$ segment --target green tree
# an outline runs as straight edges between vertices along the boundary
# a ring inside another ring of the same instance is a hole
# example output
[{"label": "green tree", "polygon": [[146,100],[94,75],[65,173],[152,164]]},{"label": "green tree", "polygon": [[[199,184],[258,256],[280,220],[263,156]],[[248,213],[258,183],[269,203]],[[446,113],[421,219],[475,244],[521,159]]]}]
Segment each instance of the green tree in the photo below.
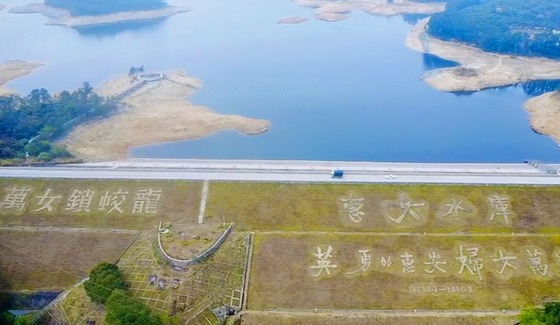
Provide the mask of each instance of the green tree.
[{"label": "green tree", "polygon": [[121,273],[116,265],[105,262],[102,262],[91,271],[89,278],[84,284],[85,291],[92,301],[105,304],[105,303],[113,291],[119,289],[127,290],[127,287]]},{"label": "green tree", "polygon": [[[12,159],[16,158],[23,159],[27,151],[30,156],[36,157],[44,152],[52,159],[59,157],[67,158],[68,152],[64,150],[59,150],[49,142],[63,135],[66,131],[79,124],[94,118],[107,115],[116,107],[116,103],[99,96],[94,91],[89,82],[84,82],[81,88],[71,92],[64,91],[52,96],[44,89],[35,89],[26,97],[12,96],[0,96],[0,159]],[[48,157],[44,154],[43,159]]]},{"label": "green tree", "polygon": [[41,141],[37,141],[29,143],[25,146],[25,150],[32,156],[37,156],[42,153],[44,152],[48,152],[51,150],[51,146],[49,142],[45,140]]},{"label": "green tree", "polygon": [[106,303],[107,314],[105,320],[109,325],[163,325],[160,319],[151,315],[150,309],[140,302],[131,297],[126,290],[114,290],[107,300]]},{"label": "green tree", "polygon": [[560,302],[552,302],[550,303],[546,303],[543,308],[537,308],[527,309],[523,311],[520,316],[520,325],[555,325],[560,324]]},{"label": "green tree", "polygon": [[556,33],[560,26],[560,5],[558,1],[524,0],[453,0],[448,3],[445,11],[432,15],[428,27],[428,32],[433,35],[444,40],[464,43],[478,47],[485,51],[526,56],[540,56],[555,59],[560,59],[560,34]]},{"label": "green tree", "polygon": [[58,146],[53,146],[51,150],[50,155],[54,158],[69,158],[72,156],[70,152],[66,149],[62,147]]}]

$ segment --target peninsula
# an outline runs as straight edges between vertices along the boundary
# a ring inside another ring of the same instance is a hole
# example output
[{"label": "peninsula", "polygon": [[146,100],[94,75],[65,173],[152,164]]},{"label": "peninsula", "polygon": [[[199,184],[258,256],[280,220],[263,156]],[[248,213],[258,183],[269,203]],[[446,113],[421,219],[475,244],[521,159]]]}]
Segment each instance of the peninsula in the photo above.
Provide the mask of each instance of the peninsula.
[{"label": "peninsula", "polygon": [[530,115],[530,123],[531,127],[535,132],[551,136],[557,143],[560,143],[560,91],[554,91],[532,98],[523,104]]},{"label": "peninsula", "polygon": [[411,48],[420,52],[432,54],[447,60],[458,62],[460,66],[456,67],[431,70],[425,73],[422,78],[426,83],[439,90],[448,92],[465,91],[478,91],[482,89],[516,84],[533,80],[554,79],[560,79],[560,61],[539,57],[515,56],[503,54],[485,52],[475,47],[454,42],[441,40],[430,35],[427,31],[428,18],[420,21],[409,34],[406,40],[406,45]]},{"label": "peninsula", "polygon": [[[57,7],[49,5],[53,0],[42,3],[33,3],[26,5],[9,9],[8,13],[20,14],[39,13],[51,19],[45,24],[50,25],[61,25],[71,27],[82,27],[136,21],[142,21],[163,18],[190,11],[188,8],[167,5],[163,3],[159,6],[141,7],[135,7],[133,2],[129,7],[123,7],[123,11],[109,11],[100,9],[96,7],[92,9],[88,7],[79,7],[75,5],[74,7]],[[76,1],[78,4],[84,1]]]},{"label": "peninsula", "polygon": [[76,156],[88,160],[113,160],[126,158],[130,147],[148,144],[197,138],[224,129],[234,129],[245,134],[254,135],[267,131],[270,123],[265,120],[253,119],[235,115],[223,115],[214,112],[210,109],[187,102],[184,98],[202,86],[200,80],[188,77],[183,71],[175,70],[170,72],[145,74],[139,76],[119,75],[105,82],[95,91],[101,96],[118,99],[124,107],[114,114],[107,118],[90,122],[79,126],[72,131],[60,143]]},{"label": "peninsula", "polygon": [[15,93],[4,87],[4,83],[5,84],[10,81],[27,75],[31,73],[43,65],[44,64],[38,63],[32,63],[24,61],[18,60],[11,60],[0,64],[0,96],[3,96]]},{"label": "peninsula", "polygon": [[427,3],[423,3],[405,0],[392,1],[380,0],[355,0],[343,1],[321,0],[293,0],[298,5],[315,9],[315,18],[321,20],[330,22],[343,20],[348,18],[352,12],[359,11],[374,15],[388,15],[386,16],[405,14],[433,14],[445,10],[445,3],[437,2]]},{"label": "peninsula", "polygon": [[[58,145],[65,147],[77,158],[88,160],[122,159],[127,157],[128,149],[133,146],[162,142],[198,138],[223,129],[233,129],[248,135],[256,135],[268,130],[269,122],[265,120],[248,118],[236,115],[226,115],[215,113],[210,109],[187,102],[184,98],[202,86],[200,80],[188,77],[183,71],[176,70],[163,73],[132,73],[111,78],[102,84],[95,92],[99,95],[120,103],[119,108],[107,117],[93,120],[77,126],[64,138],[58,141]],[[4,84],[14,79],[28,75],[44,64],[13,60],[0,64],[0,97],[16,93],[3,87]]]}]

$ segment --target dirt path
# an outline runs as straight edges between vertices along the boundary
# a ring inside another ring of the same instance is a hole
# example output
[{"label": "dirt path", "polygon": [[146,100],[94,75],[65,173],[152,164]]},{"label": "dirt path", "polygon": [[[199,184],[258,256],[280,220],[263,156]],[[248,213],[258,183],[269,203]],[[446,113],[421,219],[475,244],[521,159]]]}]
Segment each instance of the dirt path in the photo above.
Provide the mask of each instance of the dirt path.
[{"label": "dirt path", "polygon": [[384,324],[403,325],[413,324],[424,325],[454,325],[458,324],[467,325],[483,324],[500,325],[510,325],[515,323],[518,319],[519,311],[513,310],[501,311],[503,310],[489,311],[448,311],[426,310],[315,310],[303,310],[275,309],[267,311],[246,310],[241,312],[241,316],[243,320],[242,324],[251,325],[272,322],[285,325],[292,324],[300,324],[317,325],[321,324],[346,325]]},{"label": "dirt path", "polygon": [[[125,159],[130,147],[154,143],[198,138],[223,129],[233,129],[248,135],[255,135],[267,131],[269,127],[269,122],[265,120],[253,119],[235,115],[224,115],[216,113],[208,108],[194,105],[183,99],[201,86],[200,81],[186,76],[183,71],[178,71],[165,72],[166,79],[147,83],[131,93],[126,95],[121,101],[126,107],[108,118],[87,123],[76,128],[60,143],[78,157],[89,161]],[[112,97],[118,96],[140,82],[132,81],[130,77],[123,75],[110,79],[96,90],[100,95]]]},{"label": "dirt path", "polygon": [[526,57],[506,55],[485,52],[477,48],[452,42],[443,41],[428,35],[425,30],[429,19],[424,19],[417,24],[407,37],[406,45],[415,50],[426,53],[430,53],[447,60],[458,62],[462,65],[458,67],[430,70],[421,77],[426,83],[439,90],[448,92],[461,91],[478,91],[482,89],[500,86],[505,86],[532,80],[551,79],[560,79],[560,61],[534,57]]},{"label": "dirt path", "polygon": [[37,69],[44,65],[39,63],[32,63],[24,61],[18,60],[11,60],[0,64],[0,96],[11,94],[15,93],[2,86],[6,83],[10,81],[30,74]]},{"label": "dirt path", "polygon": [[420,3],[404,0],[395,0],[391,3],[385,0],[362,0],[358,1],[354,0],[344,1],[320,0],[294,0],[295,3],[300,6],[314,8],[315,10],[315,18],[324,21],[340,21],[348,18],[352,12],[359,11],[374,15],[383,15],[420,14],[431,14],[445,10],[445,4],[441,3]]}]

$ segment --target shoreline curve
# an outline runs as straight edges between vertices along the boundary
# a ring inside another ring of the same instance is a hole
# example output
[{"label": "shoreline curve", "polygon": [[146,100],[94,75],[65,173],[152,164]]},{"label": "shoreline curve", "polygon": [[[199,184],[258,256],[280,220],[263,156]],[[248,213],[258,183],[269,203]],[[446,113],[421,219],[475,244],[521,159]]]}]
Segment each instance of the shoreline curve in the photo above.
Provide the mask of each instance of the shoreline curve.
[{"label": "shoreline curve", "polygon": [[266,132],[270,127],[270,122],[262,119],[256,119],[235,115],[227,115],[216,113],[212,109],[190,103],[184,99],[193,93],[203,85],[199,80],[189,77],[181,69],[162,73],[163,78],[144,83],[136,81],[130,76],[122,75],[111,78],[95,90],[101,96],[119,98],[120,108],[109,117],[88,122],[75,128],[63,139],[57,143],[64,146],[78,158],[91,161],[126,159],[130,148],[143,145],[200,138],[212,133],[226,129],[233,129],[247,135],[256,135]]},{"label": "shoreline curve", "polygon": [[7,83],[15,79],[23,77],[28,75],[32,73],[36,70],[45,64],[39,63],[33,63],[21,60],[9,60],[11,61],[6,61],[0,64],[0,97],[10,95],[16,94],[16,92],[9,89],[4,86]]},{"label": "shoreline curve", "polygon": [[510,85],[537,80],[549,80],[560,79],[560,61],[539,57],[516,56],[486,52],[474,47],[458,43],[441,40],[429,35],[426,30],[429,18],[425,18],[414,27],[408,35],[405,43],[409,48],[423,53],[436,55],[441,58],[459,63],[458,67],[434,69],[426,72],[421,76],[422,80],[434,88],[445,92],[476,91],[484,89]]},{"label": "shoreline curve", "polygon": [[524,103],[524,107],[528,111],[530,124],[531,128],[537,133],[549,136],[554,139],[558,143],[560,143],[560,91],[553,91],[530,99]]},{"label": "shoreline curve", "polygon": [[191,9],[184,7],[170,6],[159,9],[144,11],[129,11],[97,16],[72,16],[68,10],[52,7],[39,3],[32,3],[27,5],[12,8],[8,10],[8,13],[17,14],[28,14],[39,13],[49,18],[49,20],[45,25],[57,25],[71,27],[90,27],[117,23],[154,20],[192,11]]}]

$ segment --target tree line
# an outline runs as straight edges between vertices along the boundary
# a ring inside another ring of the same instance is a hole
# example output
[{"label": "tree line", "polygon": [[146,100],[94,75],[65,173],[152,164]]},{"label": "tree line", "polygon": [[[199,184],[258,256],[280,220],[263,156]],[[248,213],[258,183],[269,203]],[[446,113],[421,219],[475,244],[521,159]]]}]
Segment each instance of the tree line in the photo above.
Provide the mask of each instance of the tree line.
[{"label": "tree line", "polygon": [[528,56],[539,56],[554,59],[560,59],[560,2],[556,1],[528,0],[452,0],[447,3],[447,7],[445,11],[432,15],[428,27],[428,32],[432,35],[441,39],[475,46],[489,52]]},{"label": "tree line", "polygon": [[[117,265],[105,262],[101,262],[90,273],[89,278],[84,284],[84,288],[91,301],[104,305],[107,313],[105,319],[106,323],[110,325],[162,325],[163,323],[161,316],[168,316],[166,315],[154,315],[150,309],[144,304],[130,295],[127,284]],[[167,324],[175,324],[180,323],[180,318],[163,317]]]},{"label": "tree line", "polygon": [[94,0],[96,1],[88,0],[45,0],[45,4],[49,6],[68,10],[73,16],[90,15],[103,15],[125,11],[140,11],[160,9],[168,6],[165,0]]},{"label": "tree line", "polygon": [[74,126],[96,117],[105,116],[116,107],[116,104],[96,94],[88,82],[84,82],[82,87],[72,92],[64,91],[53,96],[44,88],[32,90],[29,95],[22,97],[14,95],[0,97],[0,159],[5,160],[9,159],[16,163],[29,158],[47,161],[58,158],[67,158],[72,155],[65,149],[53,144],[53,140],[62,135]]}]

